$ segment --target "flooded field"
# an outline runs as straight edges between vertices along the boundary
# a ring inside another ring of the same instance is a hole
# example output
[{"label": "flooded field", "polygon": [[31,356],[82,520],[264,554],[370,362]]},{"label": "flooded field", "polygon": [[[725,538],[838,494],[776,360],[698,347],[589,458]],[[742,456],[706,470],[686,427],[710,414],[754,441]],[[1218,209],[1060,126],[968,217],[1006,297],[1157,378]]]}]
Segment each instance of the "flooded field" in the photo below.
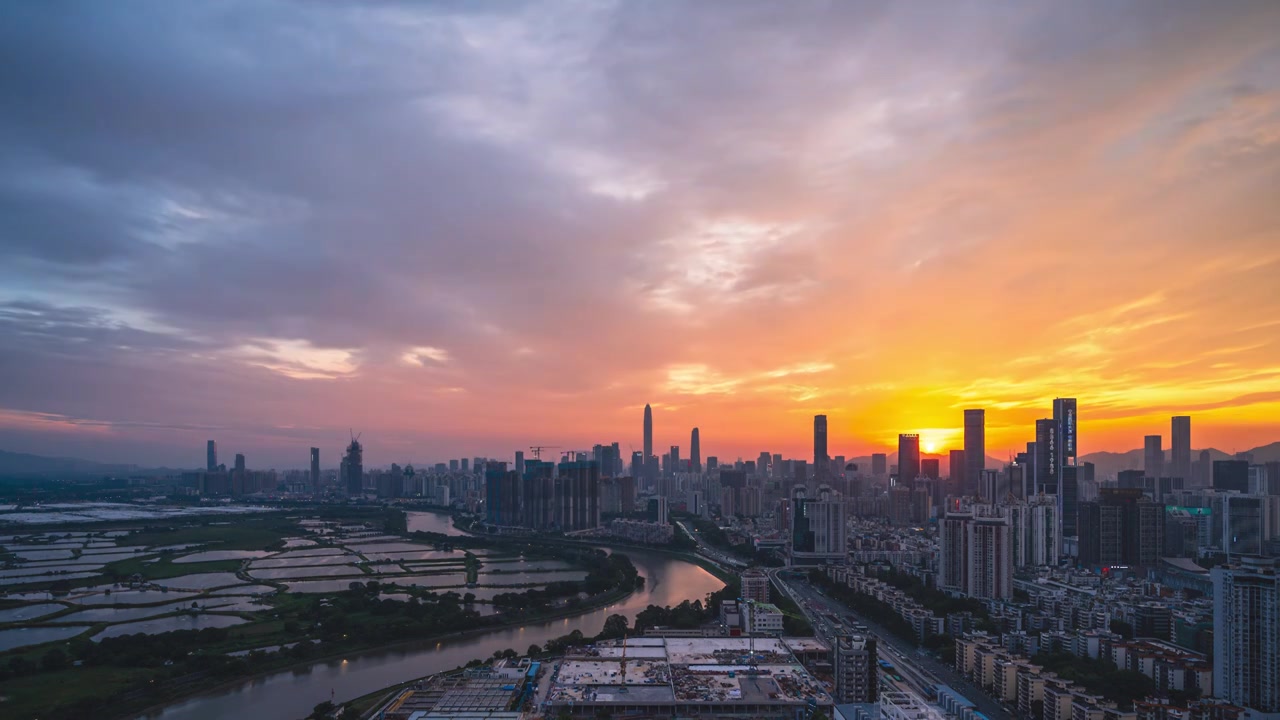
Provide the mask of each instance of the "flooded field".
[{"label": "flooded field", "polygon": [[[425,593],[471,594],[471,609],[484,616],[497,612],[490,602],[496,595],[542,588],[552,582],[584,580],[586,572],[552,556],[523,556],[507,550],[480,548],[470,552],[480,563],[473,577],[467,577],[467,550],[413,541],[359,525],[299,518],[294,536],[280,537],[280,531],[258,543],[235,539],[235,531],[216,528],[228,522],[206,523],[197,533],[113,530],[100,532],[28,532],[0,537],[0,596],[23,604],[0,609],[0,651],[63,640],[82,634],[95,640],[131,634],[232,626],[270,619],[272,606],[295,594],[330,594],[349,590],[354,582],[362,587],[387,586],[386,596],[403,602]],[[458,536],[448,515],[407,512],[408,529]]]}]

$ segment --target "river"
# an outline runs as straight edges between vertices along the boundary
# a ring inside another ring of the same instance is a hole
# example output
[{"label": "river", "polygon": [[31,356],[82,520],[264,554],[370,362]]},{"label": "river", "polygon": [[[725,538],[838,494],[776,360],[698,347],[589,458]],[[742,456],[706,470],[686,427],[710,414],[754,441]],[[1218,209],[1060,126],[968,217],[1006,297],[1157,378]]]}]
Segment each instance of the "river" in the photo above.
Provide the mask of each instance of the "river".
[{"label": "river", "polygon": [[[284,720],[299,720],[309,714],[315,705],[331,698],[339,703],[398,683],[457,667],[473,659],[490,657],[495,651],[511,648],[523,654],[531,644],[540,644],[578,629],[588,636],[598,633],[609,614],[624,614],[630,619],[649,605],[673,605],[685,600],[704,599],[724,585],[701,567],[687,561],[657,553],[635,550],[624,550],[647,581],[644,589],[613,605],[570,618],[489,632],[481,635],[440,643],[432,641],[388,650],[378,650],[261,677],[224,690],[182,701],[146,717],[168,720],[213,720],[223,718],[266,718]],[[447,516],[416,512],[430,517],[410,518],[410,528],[444,532],[434,526],[447,527],[452,534],[458,534],[448,523]]]}]

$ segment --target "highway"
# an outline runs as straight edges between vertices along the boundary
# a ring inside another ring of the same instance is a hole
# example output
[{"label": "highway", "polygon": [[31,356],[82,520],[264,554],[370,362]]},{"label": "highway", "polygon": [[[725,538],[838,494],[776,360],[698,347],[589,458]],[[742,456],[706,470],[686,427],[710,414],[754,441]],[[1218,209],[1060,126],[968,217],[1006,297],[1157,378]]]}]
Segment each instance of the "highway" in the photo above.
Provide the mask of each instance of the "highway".
[{"label": "highway", "polygon": [[675,525],[696,543],[697,549],[697,554],[715,563],[724,569],[734,572],[738,572],[748,566],[746,562],[704,542],[698,532],[690,528],[682,521],[676,521]]},{"label": "highway", "polygon": [[770,570],[771,578],[804,612],[820,637],[829,643],[838,632],[829,616],[834,614],[846,627],[848,616],[853,615],[877,637],[877,653],[885,660],[892,663],[906,685],[922,696],[932,699],[935,685],[942,684],[948,685],[975,704],[980,712],[993,720],[1009,720],[1013,715],[999,703],[985,694],[962,676],[955,668],[941,662],[890,633],[886,629],[856,613],[843,604],[825,595],[806,580],[781,577],[780,572],[785,569]]}]

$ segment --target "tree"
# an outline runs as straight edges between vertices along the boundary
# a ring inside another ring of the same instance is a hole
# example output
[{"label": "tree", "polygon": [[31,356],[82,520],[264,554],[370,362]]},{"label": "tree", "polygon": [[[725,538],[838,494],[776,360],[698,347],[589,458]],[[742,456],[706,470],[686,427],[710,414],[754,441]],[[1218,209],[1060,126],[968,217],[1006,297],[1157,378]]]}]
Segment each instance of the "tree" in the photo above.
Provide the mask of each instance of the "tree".
[{"label": "tree", "polygon": [[335,705],[329,701],[324,701],[314,707],[313,712],[308,716],[307,720],[324,720],[330,717],[335,709]]},{"label": "tree", "polygon": [[629,621],[625,616],[618,614],[613,614],[608,617],[605,622],[602,631],[598,637],[603,639],[623,637],[628,632],[629,626]]},{"label": "tree", "polygon": [[53,671],[60,670],[68,666],[69,662],[65,653],[61,649],[54,648],[45,653],[41,660],[41,665],[44,670],[49,671]]},{"label": "tree", "polygon": [[542,647],[535,643],[530,645],[527,651],[528,656],[532,657],[542,654]]}]

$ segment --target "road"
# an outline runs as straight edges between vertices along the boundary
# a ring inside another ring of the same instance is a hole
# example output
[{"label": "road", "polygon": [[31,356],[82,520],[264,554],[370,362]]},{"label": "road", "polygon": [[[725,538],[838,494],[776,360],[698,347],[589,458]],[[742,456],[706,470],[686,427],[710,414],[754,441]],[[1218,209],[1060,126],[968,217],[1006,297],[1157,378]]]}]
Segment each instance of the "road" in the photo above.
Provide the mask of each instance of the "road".
[{"label": "road", "polygon": [[943,663],[896,636],[876,623],[856,614],[842,603],[825,595],[806,580],[781,577],[776,568],[769,572],[775,584],[790,596],[809,618],[819,636],[830,643],[830,638],[839,633],[828,616],[833,614],[845,624],[848,616],[853,615],[878,638],[878,653],[892,663],[907,685],[926,697],[932,697],[935,684],[947,684],[976,705],[978,710],[993,720],[1009,720],[1013,716],[1000,703],[988,696],[967,680],[953,667]]},{"label": "road", "polygon": [[736,572],[740,571],[747,566],[746,562],[725,552],[705,543],[698,532],[690,528],[682,521],[678,521],[674,524],[696,543],[698,554],[720,566],[724,569]]}]

